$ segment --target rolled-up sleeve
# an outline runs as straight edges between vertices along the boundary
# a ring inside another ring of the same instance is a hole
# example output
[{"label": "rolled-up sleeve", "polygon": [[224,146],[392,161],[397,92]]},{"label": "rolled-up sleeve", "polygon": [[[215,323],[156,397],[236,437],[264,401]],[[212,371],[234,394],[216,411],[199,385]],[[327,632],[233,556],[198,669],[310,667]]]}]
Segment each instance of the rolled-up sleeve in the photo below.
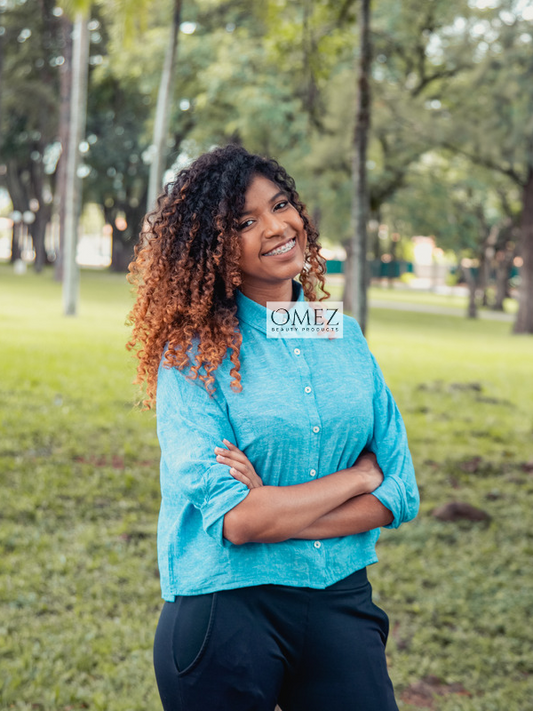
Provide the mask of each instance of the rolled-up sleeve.
[{"label": "rolled-up sleeve", "polygon": [[397,528],[401,523],[414,519],[418,512],[420,499],[411,455],[409,450],[406,431],[402,417],[391,393],[385,382],[382,371],[371,353],[373,367],[374,389],[373,402],[374,418],[373,435],[368,448],[375,454],[379,465],[384,475],[383,483],[372,493],[383,505],[391,511],[394,517],[392,522],[385,528]]},{"label": "rolled-up sleeve", "polygon": [[157,431],[162,456],[161,479],[161,496],[169,502],[183,496],[201,513],[204,531],[224,547],[232,545],[223,535],[223,516],[249,494],[248,488],[229,474],[229,466],[216,462],[215,446],[224,447],[223,438],[237,444],[234,432],[225,411],[224,402],[217,392],[211,397],[200,379],[190,380],[183,371],[165,367],[161,364],[159,368],[157,390]]}]

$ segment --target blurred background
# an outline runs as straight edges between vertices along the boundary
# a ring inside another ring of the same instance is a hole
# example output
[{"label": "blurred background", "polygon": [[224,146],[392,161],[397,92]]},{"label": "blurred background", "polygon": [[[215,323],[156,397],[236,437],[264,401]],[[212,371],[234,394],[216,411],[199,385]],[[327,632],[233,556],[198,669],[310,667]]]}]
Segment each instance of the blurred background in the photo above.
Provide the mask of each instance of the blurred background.
[{"label": "blurred background", "polygon": [[125,349],[132,298],[125,276],[143,219],[166,181],[206,149],[232,142],[275,158],[294,176],[299,193],[319,228],[329,290],[361,324],[404,416],[422,494],[420,517],[396,531],[383,531],[378,550],[380,564],[369,571],[376,596],[392,618],[387,658],[401,709],[528,711],[533,699],[533,634],[526,623],[533,605],[531,502],[533,491],[533,2],[527,0],[199,0],[60,2],[45,0],[0,0],[0,472],[2,491],[0,518],[0,708],[10,709],[143,711],[160,708],[151,663],[151,647],[160,607],[155,538],[159,502],[158,451],[154,415],[136,408],[135,364]]}]

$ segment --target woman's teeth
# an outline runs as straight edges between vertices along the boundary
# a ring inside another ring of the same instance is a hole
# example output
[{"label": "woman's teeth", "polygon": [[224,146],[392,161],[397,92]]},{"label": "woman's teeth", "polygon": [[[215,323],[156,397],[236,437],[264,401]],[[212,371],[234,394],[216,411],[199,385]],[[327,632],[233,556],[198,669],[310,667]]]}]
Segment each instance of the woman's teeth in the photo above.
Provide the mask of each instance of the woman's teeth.
[{"label": "woman's teeth", "polygon": [[264,255],[265,256],[271,256],[284,253],[288,251],[294,247],[295,245],[295,237],[288,242],[277,249],[269,252]]}]

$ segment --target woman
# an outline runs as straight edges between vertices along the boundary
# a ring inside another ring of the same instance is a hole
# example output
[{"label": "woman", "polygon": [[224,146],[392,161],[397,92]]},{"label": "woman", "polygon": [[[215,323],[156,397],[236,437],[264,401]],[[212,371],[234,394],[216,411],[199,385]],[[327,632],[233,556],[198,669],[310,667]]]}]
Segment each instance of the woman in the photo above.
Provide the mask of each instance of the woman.
[{"label": "woman", "polygon": [[386,665],[387,615],[373,603],[365,567],[377,561],[375,546],[381,526],[395,527],[417,515],[419,499],[403,421],[355,319],[343,316],[343,338],[269,338],[266,333],[267,301],[303,302],[316,300],[317,282],[328,298],[318,236],[288,174],[275,161],[252,155],[241,147],[230,146],[202,155],[167,186],[148,222],[130,269],[138,294],[132,314],[134,329],[130,347],[139,344],[138,382],[147,381],[147,406],[157,403],[157,427],[161,450],[161,507],[158,528],[158,558],[164,603],[154,641],[154,665],[164,711],[272,711],[278,702],[283,711],[390,711],[397,708]]}]

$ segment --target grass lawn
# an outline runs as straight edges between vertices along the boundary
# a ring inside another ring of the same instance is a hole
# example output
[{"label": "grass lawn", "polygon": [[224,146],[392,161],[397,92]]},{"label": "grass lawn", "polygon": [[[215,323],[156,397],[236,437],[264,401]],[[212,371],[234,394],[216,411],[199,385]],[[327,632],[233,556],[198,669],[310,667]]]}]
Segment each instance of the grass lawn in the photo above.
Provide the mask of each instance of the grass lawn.
[{"label": "grass lawn", "polygon": [[[83,271],[79,318],[61,316],[61,291],[50,274],[14,276],[8,267],[0,266],[0,473],[2,489],[0,540],[0,709],[154,711],[160,709],[152,667],[152,640],[161,605],[157,568],[155,538],[159,499],[158,448],[153,415],[134,410],[133,361],[123,347],[129,333],[124,321],[132,300],[123,276]],[[431,708],[435,711],[527,711],[533,697],[533,634],[529,622],[533,601],[533,473],[527,463],[533,460],[533,338],[510,336],[510,324],[378,309],[372,312],[367,337],[404,416],[423,499],[418,519],[395,531],[383,530],[378,549],[380,563],[369,570],[376,601],[386,609],[392,622],[387,656],[401,709]],[[443,523],[430,516],[433,507],[451,500],[467,501],[491,514],[491,523]]]}]

